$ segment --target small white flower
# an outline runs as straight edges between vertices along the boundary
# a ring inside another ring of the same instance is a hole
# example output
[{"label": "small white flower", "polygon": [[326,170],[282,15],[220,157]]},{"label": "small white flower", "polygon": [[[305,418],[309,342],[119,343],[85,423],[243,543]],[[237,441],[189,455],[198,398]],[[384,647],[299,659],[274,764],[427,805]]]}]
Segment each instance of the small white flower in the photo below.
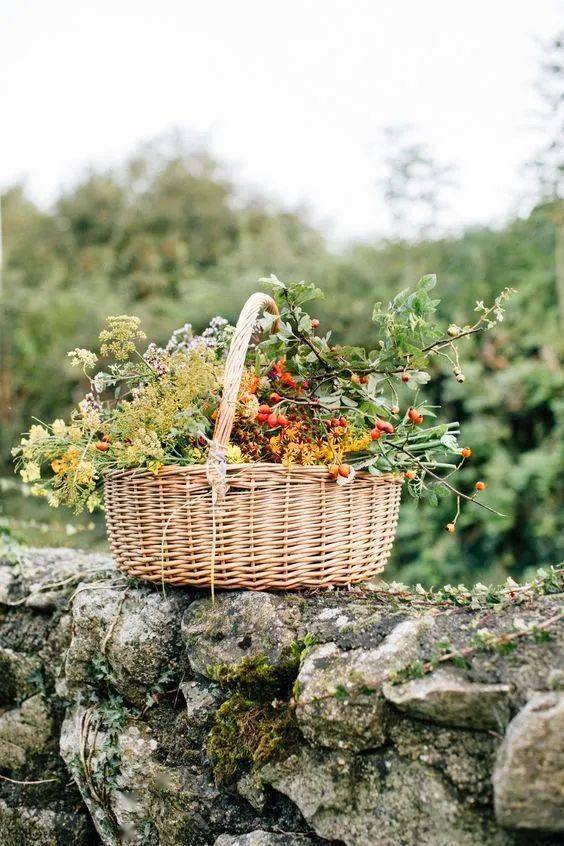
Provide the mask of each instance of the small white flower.
[{"label": "small white flower", "polygon": [[40,467],[37,463],[33,462],[29,462],[20,470],[20,474],[22,481],[27,483],[35,481],[40,479],[41,475],[40,471]]},{"label": "small white flower", "polygon": [[53,434],[58,437],[64,437],[66,433],[67,427],[65,422],[61,419],[57,419],[53,421],[52,428]]},{"label": "small white flower", "polygon": [[96,354],[86,349],[77,347],[67,354],[74,366],[81,366],[85,369],[93,368],[97,361],[98,360]]},{"label": "small white flower", "polygon": [[27,440],[22,440],[22,445],[30,445],[35,443],[38,441],[48,437],[49,433],[44,427],[40,425],[35,424],[30,427]]}]

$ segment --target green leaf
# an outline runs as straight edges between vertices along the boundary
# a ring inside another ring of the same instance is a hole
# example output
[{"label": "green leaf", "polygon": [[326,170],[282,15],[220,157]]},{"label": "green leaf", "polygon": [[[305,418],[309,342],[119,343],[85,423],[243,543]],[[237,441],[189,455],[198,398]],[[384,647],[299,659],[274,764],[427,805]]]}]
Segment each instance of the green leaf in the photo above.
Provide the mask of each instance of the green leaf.
[{"label": "green leaf", "polygon": [[436,274],[428,274],[421,277],[417,285],[418,290],[427,292],[431,290],[435,287],[437,280]]}]

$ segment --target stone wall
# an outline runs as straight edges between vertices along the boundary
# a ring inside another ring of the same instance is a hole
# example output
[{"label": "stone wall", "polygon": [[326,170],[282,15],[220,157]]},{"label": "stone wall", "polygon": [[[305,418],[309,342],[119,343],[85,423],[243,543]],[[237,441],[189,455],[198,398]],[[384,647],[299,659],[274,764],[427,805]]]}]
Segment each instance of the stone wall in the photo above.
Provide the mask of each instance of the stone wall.
[{"label": "stone wall", "polygon": [[258,846],[301,846],[330,843],[351,846],[503,846],[561,844],[564,827],[564,687],[562,597],[553,579],[540,592],[518,591],[461,608],[453,597],[411,600],[388,590],[344,590],[305,594],[221,593],[213,604],[207,594],[130,583],[115,570],[110,559],[69,550],[36,550],[0,565],[0,845],[5,846],[85,846],[91,844]]}]

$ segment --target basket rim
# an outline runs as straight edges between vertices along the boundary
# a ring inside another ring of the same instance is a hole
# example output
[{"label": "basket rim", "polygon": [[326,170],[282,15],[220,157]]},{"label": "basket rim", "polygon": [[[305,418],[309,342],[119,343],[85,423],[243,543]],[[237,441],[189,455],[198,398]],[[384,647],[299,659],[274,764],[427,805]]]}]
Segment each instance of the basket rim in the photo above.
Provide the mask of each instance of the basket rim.
[{"label": "basket rim", "polygon": [[[152,471],[145,467],[106,471],[102,474],[104,479],[131,478],[139,478],[158,479],[164,476],[178,474],[188,475],[205,474],[206,470],[206,463],[182,465],[174,463],[162,466],[156,474]],[[327,476],[327,467],[323,465],[311,465],[307,466],[299,465],[288,467],[279,463],[269,462],[251,462],[226,464],[228,476],[231,472],[247,470],[252,473],[255,469],[268,470],[283,476],[288,474],[297,475],[313,474],[322,477]],[[404,480],[401,473],[383,473],[378,476],[362,470],[356,470],[355,478],[369,479],[379,483],[388,482],[402,485]]]}]

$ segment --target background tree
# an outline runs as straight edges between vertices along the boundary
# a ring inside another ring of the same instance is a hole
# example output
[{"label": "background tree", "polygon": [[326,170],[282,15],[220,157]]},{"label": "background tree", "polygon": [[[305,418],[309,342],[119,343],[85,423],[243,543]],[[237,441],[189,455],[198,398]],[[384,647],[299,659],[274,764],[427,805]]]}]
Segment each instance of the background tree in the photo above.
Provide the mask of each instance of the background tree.
[{"label": "background tree", "polygon": [[[321,285],[328,296],[317,312],[323,331],[333,327],[335,340],[373,347],[377,341],[366,304],[387,299],[425,273],[437,272],[444,319],[461,325],[471,318],[475,300],[489,300],[506,285],[519,290],[506,319],[482,345],[471,339],[465,384],[457,384],[447,363],[437,372],[436,395],[450,418],[460,420],[465,443],[475,452],[461,479],[470,488],[476,478],[488,478],[487,500],[509,516],[501,520],[467,508],[454,538],[441,529],[452,515],[444,500],[434,508],[404,503],[390,573],[412,582],[494,581],[562,560],[564,535],[563,480],[564,473],[563,332],[558,320],[558,293],[564,277],[561,148],[547,129],[547,148],[539,155],[537,203],[531,213],[500,228],[473,227],[459,235],[441,236],[439,221],[450,183],[450,170],[436,163],[424,148],[400,134],[392,144],[383,192],[394,213],[394,237],[382,242],[353,244],[339,252],[331,251],[302,210],[282,210],[263,197],[246,197],[207,151],[161,141],[142,149],[119,169],[92,173],[45,211],[36,207],[16,185],[3,196],[4,254],[0,372],[0,461],[6,481],[0,480],[0,530],[33,542],[67,543],[68,523],[60,518],[46,526],[47,513],[41,502],[17,496],[11,474],[10,447],[34,417],[50,420],[67,413],[77,395],[77,373],[65,365],[67,349],[92,346],[107,314],[132,313],[138,315],[155,341],[166,341],[172,330],[189,320],[200,330],[218,312],[233,320],[259,277],[274,272],[282,278],[307,278]],[[553,57],[544,72],[551,91],[562,82],[562,61]],[[103,543],[102,524],[81,536],[80,545]],[[552,94],[556,128],[562,120],[562,94]],[[552,56],[562,56],[562,39],[556,39]],[[406,388],[400,402],[403,406],[414,399]]]},{"label": "background tree", "polygon": [[386,174],[382,182],[383,196],[390,213],[392,224],[392,232],[394,239],[418,240],[435,234],[441,229],[442,213],[448,206],[448,193],[454,186],[454,167],[437,162],[424,145],[411,139],[412,130],[406,125],[389,127],[383,131],[388,152],[384,160]]}]

